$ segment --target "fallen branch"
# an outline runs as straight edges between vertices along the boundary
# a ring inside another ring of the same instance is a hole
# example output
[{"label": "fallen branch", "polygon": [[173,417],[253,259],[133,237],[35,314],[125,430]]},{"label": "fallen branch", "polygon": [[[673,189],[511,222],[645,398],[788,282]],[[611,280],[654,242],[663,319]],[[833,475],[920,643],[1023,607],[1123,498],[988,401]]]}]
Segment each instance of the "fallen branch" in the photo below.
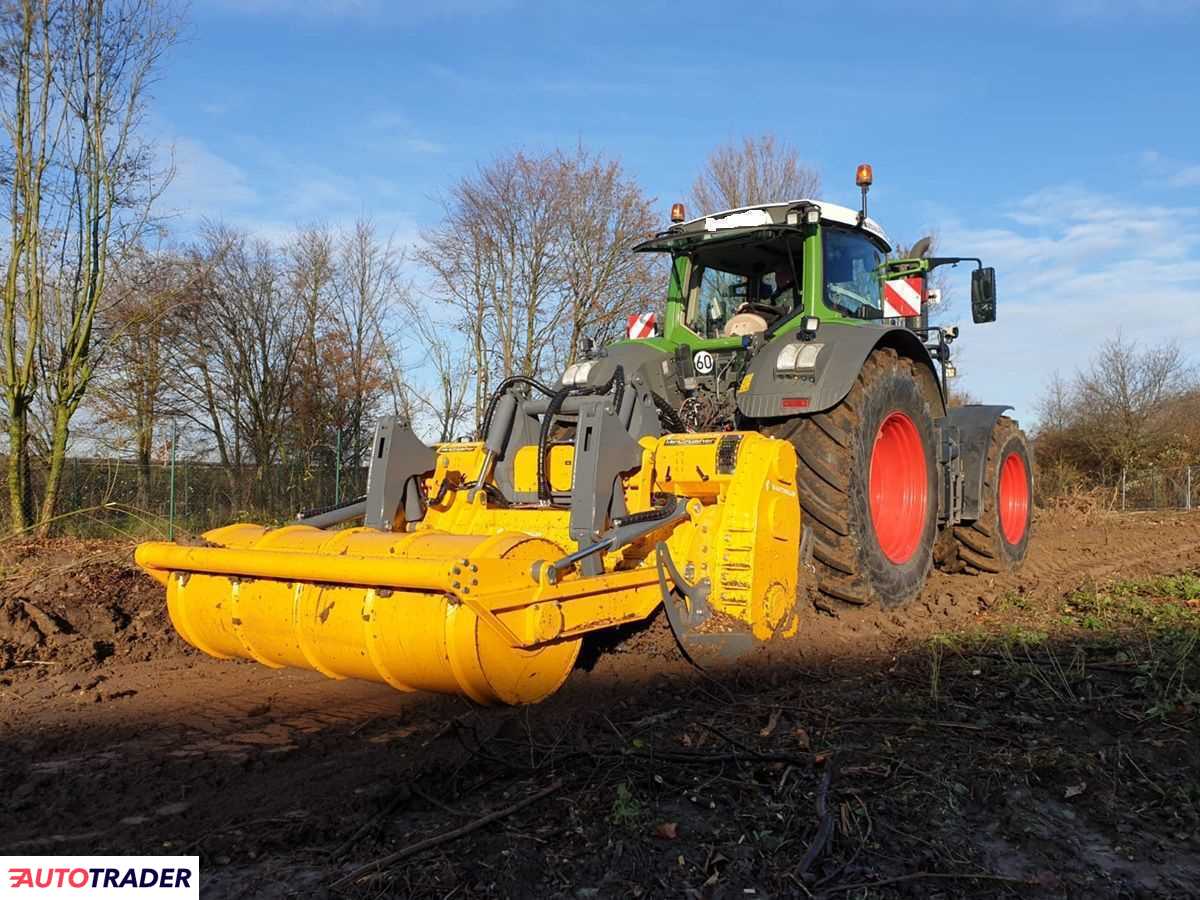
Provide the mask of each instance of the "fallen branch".
[{"label": "fallen branch", "polygon": [[341,844],[331,853],[331,858],[335,860],[339,859],[352,848],[359,838],[380,822],[393,815],[410,796],[410,791],[400,788],[384,808],[363,823]]},{"label": "fallen branch", "polygon": [[871,882],[860,882],[833,886],[823,889],[822,894],[834,893],[866,888],[877,887],[914,880],[933,879],[966,880],[977,880],[1024,885],[1028,886],[1038,884],[1034,880],[987,874],[916,872],[905,875],[892,877]]},{"label": "fallen branch", "polygon": [[362,866],[332,883],[331,888],[336,889],[370,875],[377,874],[389,866],[436,846],[452,841],[471,833],[493,822],[511,815],[528,806],[545,798],[563,787],[564,783],[560,778],[548,786],[508,807],[495,811],[455,829],[450,830],[410,845]]},{"label": "fallen branch", "polygon": [[[995,660],[1018,666],[1028,664],[1060,670],[1062,666],[1055,661],[1038,659],[1029,656],[1018,658],[999,653],[980,651],[973,651],[970,655],[975,657]],[[1083,669],[1123,675],[1131,675],[1135,676],[1141,674],[1138,661],[1134,661],[1126,664],[1114,662],[1090,661],[1085,658],[1083,662]]]},{"label": "fallen branch", "polygon": [[708,764],[728,762],[737,762],[761,764],[766,763],[780,763],[807,767],[813,764],[812,757],[802,757],[796,754],[778,753],[689,753],[681,751],[654,750],[650,751],[630,751],[623,754],[593,754],[594,756],[625,757],[633,757],[691,764]]},{"label": "fallen branch", "polygon": [[829,758],[817,792],[816,805],[819,821],[816,835],[800,862],[797,875],[802,878],[809,870],[827,851],[833,836],[834,824],[833,808],[829,804],[829,794],[836,767],[836,757]]},{"label": "fallen branch", "polygon": [[914,726],[930,726],[951,729],[956,729],[980,732],[991,730],[984,726],[940,720],[933,720],[917,718],[887,717],[855,717],[841,719],[840,724],[880,724]]}]

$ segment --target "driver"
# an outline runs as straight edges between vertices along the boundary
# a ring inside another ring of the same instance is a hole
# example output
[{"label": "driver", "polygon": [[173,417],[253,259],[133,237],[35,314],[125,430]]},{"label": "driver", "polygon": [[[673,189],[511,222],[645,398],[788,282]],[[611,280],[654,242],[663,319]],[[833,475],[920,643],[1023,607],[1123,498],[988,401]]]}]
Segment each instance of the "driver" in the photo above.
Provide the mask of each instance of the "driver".
[{"label": "driver", "polygon": [[775,279],[776,289],[769,296],[769,300],[773,303],[779,298],[792,289],[795,284],[794,272],[791,265],[785,263],[783,267],[775,270]]},{"label": "driver", "polygon": [[787,300],[787,296],[793,289],[795,282],[792,266],[785,260],[774,272],[775,287],[773,291],[767,282],[761,280],[758,284],[758,299],[744,302],[738,306],[723,330],[725,336],[743,335],[764,332],[774,322],[787,313],[792,306]]}]

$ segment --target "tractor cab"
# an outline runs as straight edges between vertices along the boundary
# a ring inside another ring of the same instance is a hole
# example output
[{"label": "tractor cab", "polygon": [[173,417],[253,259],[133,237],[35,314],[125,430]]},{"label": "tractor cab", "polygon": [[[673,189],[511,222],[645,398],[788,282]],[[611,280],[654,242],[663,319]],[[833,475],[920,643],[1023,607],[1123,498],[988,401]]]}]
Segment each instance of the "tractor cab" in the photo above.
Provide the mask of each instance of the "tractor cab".
[{"label": "tractor cab", "polygon": [[[995,271],[983,268],[978,259],[928,257],[929,239],[920,240],[903,258],[889,258],[894,246],[882,227],[867,215],[866,196],[873,177],[869,165],[860,165],[855,176],[863,198],[859,211],[826,201],[803,199],[738,208],[687,220],[682,203],[672,207],[673,226],[633,248],[637,252],[670,253],[672,262],[659,348],[673,351],[677,347],[718,352],[748,347],[747,336],[756,344],[807,320],[823,323],[901,327],[920,332],[929,331],[928,306],[939,294],[929,288],[929,275],[936,266],[971,261],[978,266],[972,277],[972,310],[975,323],[995,320]],[[652,339],[658,335],[645,331],[629,334],[630,338]]]},{"label": "tractor cab", "polygon": [[879,272],[892,246],[880,225],[846,207],[803,199],[725,211],[680,223],[636,247],[635,251],[671,253],[672,267],[662,334],[670,344],[712,350],[742,347],[744,336],[759,335],[768,338],[805,316],[816,316],[822,321],[881,322],[887,313]]}]

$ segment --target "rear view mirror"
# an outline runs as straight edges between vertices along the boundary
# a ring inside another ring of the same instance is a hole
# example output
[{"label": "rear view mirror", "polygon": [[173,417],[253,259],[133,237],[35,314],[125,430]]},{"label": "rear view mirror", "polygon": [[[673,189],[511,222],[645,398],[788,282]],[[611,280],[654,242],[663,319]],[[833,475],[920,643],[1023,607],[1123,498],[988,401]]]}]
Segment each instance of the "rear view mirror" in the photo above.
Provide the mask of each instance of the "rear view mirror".
[{"label": "rear view mirror", "polygon": [[971,307],[973,321],[978,324],[994,322],[996,318],[996,296],[995,271],[993,267],[978,268],[972,272],[971,287]]}]

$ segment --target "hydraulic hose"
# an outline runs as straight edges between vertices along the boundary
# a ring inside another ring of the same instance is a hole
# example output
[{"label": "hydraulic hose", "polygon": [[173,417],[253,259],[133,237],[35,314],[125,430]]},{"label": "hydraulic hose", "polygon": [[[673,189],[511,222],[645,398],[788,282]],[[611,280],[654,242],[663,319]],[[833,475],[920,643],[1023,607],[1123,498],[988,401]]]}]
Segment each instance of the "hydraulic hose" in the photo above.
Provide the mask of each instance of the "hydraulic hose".
[{"label": "hydraulic hose", "polygon": [[688,430],[676,410],[662,397],[656,393],[651,392],[651,398],[661,417],[663,424],[667,426],[668,430],[675,433],[684,433]]},{"label": "hydraulic hose", "polygon": [[552,493],[546,471],[546,461],[548,450],[547,444],[551,423],[557,415],[567,397],[579,389],[567,386],[554,393],[551,397],[540,424],[537,450],[538,458],[537,473],[538,495],[539,502],[549,502],[552,498]]},{"label": "hydraulic hose", "polygon": [[367,494],[355,498],[326,506],[306,509],[299,511],[296,515],[296,519],[302,522],[307,519],[323,516],[328,513],[347,508],[363,503],[367,498]]},{"label": "hydraulic hose", "polygon": [[668,495],[662,504],[651,509],[617,518],[613,520],[613,527],[620,527],[651,522],[668,517],[674,513],[678,505],[678,498],[674,495]]},{"label": "hydraulic hose", "polygon": [[617,365],[608,381],[603,385],[595,388],[584,386],[566,386],[554,393],[551,397],[539,428],[537,478],[539,503],[552,501],[552,491],[546,471],[549,434],[553,421],[561,409],[563,402],[570,396],[603,395],[616,388],[614,395],[614,407],[619,408],[625,389],[624,371],[622,365]]},{"label": "hydraulic hose", "polygon": [[510,388],[518,384],[524,384],[537,390],[548,397],[552,397],[555,393],[554,389],[530,377],[517,375],[505,379],[491,395],[482,424],[481,439],[488,433],[496,407],[502,395]]}]

